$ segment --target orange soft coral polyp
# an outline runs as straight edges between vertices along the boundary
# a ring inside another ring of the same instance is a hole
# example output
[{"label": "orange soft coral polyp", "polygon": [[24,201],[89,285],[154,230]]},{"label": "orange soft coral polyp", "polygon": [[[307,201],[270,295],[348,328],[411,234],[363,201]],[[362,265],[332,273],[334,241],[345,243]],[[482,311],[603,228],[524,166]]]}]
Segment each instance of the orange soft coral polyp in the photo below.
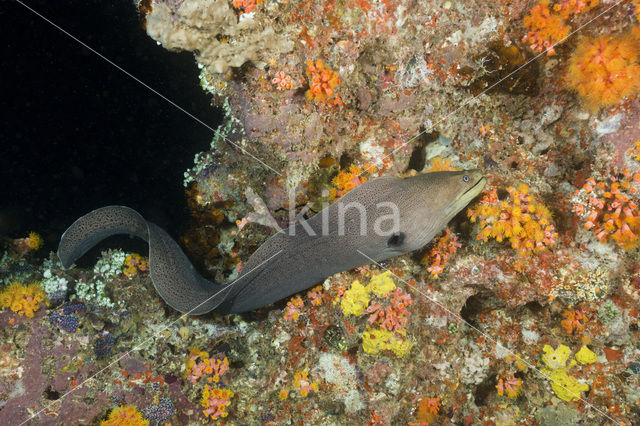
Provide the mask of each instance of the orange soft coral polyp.
[{"label": "orange soft coral polyp", "polygon": [[614,105],[620,102],[623,98],[635,95],[640,91],[640,41],[631,34],[615,37],[606,35],[591,39],[582,39],[569,61],[567,76],[567,83],[569,87],[576,91],[588,108],[593,109]]}]

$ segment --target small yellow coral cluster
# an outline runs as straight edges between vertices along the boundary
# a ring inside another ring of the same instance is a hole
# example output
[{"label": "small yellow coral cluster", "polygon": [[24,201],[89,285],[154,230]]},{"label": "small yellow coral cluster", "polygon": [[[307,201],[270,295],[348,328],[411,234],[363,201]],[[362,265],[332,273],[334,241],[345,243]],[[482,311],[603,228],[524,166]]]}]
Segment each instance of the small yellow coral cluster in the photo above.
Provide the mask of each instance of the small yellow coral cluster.
[{"label": "small yellow coral cluster", "polygon": [[127,405],[113,409],[107,419],[100,423],[101,426],[145,426],[149,425],[149,422],[143,418],[142,414],[132,405]]},{"label": "small yellow coral cluster", "polygon": [[640,140],[636,140],[638,141],[635,141],[632,147],[629,151],[632,157],[635,161],[640,161]]},{"label": "small yellow coral cluster", "polygon": [[595,353],[585,346],[582,346],[581,348],[575,355],[576,360],[580,363],[584,365],[596,363],[597,359],[597,355]]},{"label": "small yellow coral cluster", "polygon": [[[574,193],[572,200],[574,212],[584,221],[584,228],[592,231],[598,240],[604,243],[611,239],[624,249],[634,249],[640,244],[640,213],[635,189],[628,180],[618,181],[615,177],[611,177],[609,183],[597,182],[593,178],[589,178],[582,188]],[[637,174],[633,179],[638,179]],[[630,177],[628,173],[626,178]]]},{"label": "small yellow coral cluster", "polygon": [[522,385],[522,380],[515,377],[513,371],[507,375],[503,377],[499,377],[498,385],[497,383],[496,387],[499,395],[501,396],[505,395],[509,398],[516,398],[520,393]]},{"label": "small yellow coral cluster", "polygon": [[210,358],[208,352],[202,351],[196,347],[192,347],[189,354],[185,360],[186,371],[185,376],[188,380],[195,384],[203,377],[207,377],[206,381],[209,383],[216,383],[220,381],[220,377],[224,375],[229,369],[229,363],[226,357],[222,359],[216,358]]},{"label": "small yellow coral cluster", "polygon": [[42,247],[43,243],[43,240],[41,236],[35,232],[30,232],[29,236],[26,238],[26,242],[29,248],[33,250],[37,250]]},{"label": "small yellow coral cluster", "polygon": [[370,301],[369,293],[366,287],[361,284],[357,279],[351,285],[350,289],[345,292],[343,297],[341,300],[341,308],[344,315],[353,315],[357,316],[362,315],[363,311],[368,305]]},{"label": "small yellow coral cluster", "polygon": [[635,95],[640,91],[640,40],[632,33],[621,36],[613,36],[605,35],[591,39],[583,38],[579,43],[569,60],[567,79],[568,86],[577,92],[586,106],[594,110],[599,108],[618,104],[623,98]]},{"label": "small yellow coral cluster", "polygon": [[40,249],[43,244],[43,240],[41,236],[35,232],[31,232],[27,237],[23,238],[14,239],[11,244],[21,256],[31,251],[35,251]]},{"label": "small yellow coral cluster", "polygon": [[301,312],[299,308],[301,308],[305,305],[302,299],[299,295],[293,297],[288,301],[285,310],[284,320],[294,321],[298,319]]},{"label": "small yellow coral cluster", "polygon": [[307,292],[307,297],[309,298],[311,305],[316,306],[321,306],[323,302],[324,293],[321,285],[318,285]]},{"label": "small yellow coral cluster", "polygon": [[[566,363],[571,354],[571,350],[565,345],[559,345],[555,350],[549,345],[543,346],[543,353],[542,360],[546,367],[540,370],[543,374],[547,375],[551,383],[552,389],[559,398],[565,401],[578,401],[581,397],[581,393],[589,390],[589,386],[579,381],[574,377],[567,374],[568,369],[576,365],[576,361],[572,359],[567,367]],[[581,359],[593,359],[587,354],[582,351]]]},{"label": "small yellow coral cluster", "polygon": [[362,314],[369,304],[370,300],[370,293],[383,297],[389,296],[396,288],[392,278],[392,273],[386,270],[384,273],[373,275],[368,285],[365,287],[357,280],[352,283],[350,289],[345,292],[341,302],[341,308],[344,315],[351,315],[358,316]]},{"label": "small yellow coral cluster", "polygon": [[448,159],[444,159],[440,157],[435,157],[430,160],[430,168],[426,172],[447,171],[456,171],[456,169],[451,165],[451,161]]},{"label": "small yellow coral cluster", "polygon": [[403,330],[395,333],[384,329],[368,329],[362,333],[363,344],[362,342],[363,349],[367,354],[376,355],[383,351],[388,350],[392,351],[397,357],[402,357],[410,351],[412,344],[406,337],[406,331]]},{"label": "small yellow coral cluster", "polygon": [[[405,308],[412,303],[411,297],[395,286],[390,271],[372,276],[368,285],[364,286],[357,280],[353,282],[349,290],[345,292],[341,300],[341,308],[344,315],[350,315],[359,316],[365,313],[371,314],[368,320],[369,325],[380,323],[380,329],[369,327],[362,333],[363,349],[366,353],[374,355],[386,350],[392,351],[396,356],[401,357],[405,355],[410,351],[412,344],[407,338],[405,328],[410,314]],[[374,296],[390,300],[386,307],[370,299]]]},{"label": "small yellow coral cluster", "polygon": [[298,389],[302,397],[307,397],[310,391],[318,391],[318,386],[317,382],[313,382],[309,380],[308,375],[308,370],[302,370],[294,375],[294,387]]},{"label": "small yellow coral cluster", "polygon": [[134,253],[127,256],[124,263],[123,269],[123,273],[129,278],[133,278],[139,272],[149,272],[149,266],[148,259],[144,258],[136,253]]},{"label": "small yellow coral cluster", "polygon": [[[365,173],[359,166],[351,165],[348,169],[340,170],[340,172],[333,178],[332,183],[335,187],[330,189],[330,199],[336,200],[354,188],[367,181],[366,177],[361,175]],[[366,171],[372,171],[371,169],[364,167]]]},{"label": "small yellow coral cluster", "polygon": [[522,183],[517,189],[513,187],[508,188],[508,198],[503,201],[499,200],[496,189],[492,190],[482,198],[477,208],[467,210],[471,222],[480,221],[481,230],[477,238],[487,241],[490,237],[501,243],[505,239],[510,241],[512,247],[524,255],[541,252],[555,245],[558,236],[551,221],[551,214],[547,207],[535,200],[533,196],[529,194],[529,187]]},{"label": "small yellow coral cluster", "polygon": [[34,283],[26,285],[17,282],[13,282],[0,292],[0,308],[7,308],[20,315],[32,318],[34,314],[40,307],[40,303],[44,302],[48,304],[45,293],[38,284]]},{"label": "small yellow coral cluster", "polygon": [[234,397],[234,392],[228,389],[224,389],[216,387],[212,388],[206,384],[201,401],[201,405],[206,408],[202,411],[207,417],[211,417],[212,419],[216,419],[220,417],[224,418],[228,416],[227,408],[231,403],[230,399]]}]

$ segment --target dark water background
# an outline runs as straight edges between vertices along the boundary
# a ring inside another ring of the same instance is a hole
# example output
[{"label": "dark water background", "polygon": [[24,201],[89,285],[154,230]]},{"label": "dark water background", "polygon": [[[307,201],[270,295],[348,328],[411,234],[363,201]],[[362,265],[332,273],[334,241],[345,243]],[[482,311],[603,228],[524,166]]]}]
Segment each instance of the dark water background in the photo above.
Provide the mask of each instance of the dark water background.
[{"label": "dark water background", "polygon": [[[212,132],[165,101],[15,1],[0,0],[0,175],[0,237],[21,237],[33,229],[45,238],[45,252],[55,248],[62,231],[78,217],[97,207],[112,204],[131,206],[175,236],[186,219],[182,174],[192,164],[194,153],[207,149]],[[133,0],[45,1],[23,0],[31,7],[214,128],[220,123],[219,111],[210,106],[210,98],[198,85],[198,70],[191,54],[170,52],[157,45],[142,29]]]}]

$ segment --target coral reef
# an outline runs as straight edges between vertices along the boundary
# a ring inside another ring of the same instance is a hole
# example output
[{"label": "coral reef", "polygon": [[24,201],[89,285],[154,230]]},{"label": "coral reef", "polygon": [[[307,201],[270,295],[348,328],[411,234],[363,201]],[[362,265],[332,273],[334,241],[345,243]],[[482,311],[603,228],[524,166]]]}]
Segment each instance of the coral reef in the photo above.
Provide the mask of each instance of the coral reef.
[{"label": "coral reef", "polygon": [[[7,237],[0,260],[0,290],[8,307],[0,312],[0,424],[70,424],[107,422],[119,410],[129,410],[129,421],[195,425],[216,422],[232,424],[635,424],[640,415],[640,284],[638,191],[640,187],[640,100],[638,96],[638,1],[552,0],[476,2],[373,0],[294,0],[290,1],[146,0],[138,2],[147,34],[167,49],[193,51],[201,85],[225,114],[206,151],[194,154],[194,165],[183,174],[189,218],[179,243],[199,270],[221,284],[241,274],[247,259],[275,230],[318,213],[325,205],[370,179],[447,170],[482,168],[488,180],[486,192],[450,222],[447,229],[430,245],[414,253],[339,273],[292,297],[246,315],[180,316],[156,296],[143,256],[117,251],[105,252],[94,268],[62,270],[55,259],[38,260],[32,236]],[[42,295],[25,297],[13,283],[39,283]],[[30,308],[21,316],[11,307],[17,294]]]},{"label": "coral reef", "polygon": [[[239,67],[249,60],[256,65],[264,64],[279,53],[289,51],[292,47],[292,42],[277,34],[269,27],[263,27],[253,19],[237,19],[236,13],[228,2],[223,0],[209,0],[203,1],[188,0],[177,2],[153,2],[152,9],[145,14],[146,32],[153,38],[161,42],[164,47],[171,50],[184,50],[197,52],[198,60],[212,71],[219,73],[227,72],[230,67]],[[257,3],[253,1],[236,1],[233,6],[249,15]]]}]

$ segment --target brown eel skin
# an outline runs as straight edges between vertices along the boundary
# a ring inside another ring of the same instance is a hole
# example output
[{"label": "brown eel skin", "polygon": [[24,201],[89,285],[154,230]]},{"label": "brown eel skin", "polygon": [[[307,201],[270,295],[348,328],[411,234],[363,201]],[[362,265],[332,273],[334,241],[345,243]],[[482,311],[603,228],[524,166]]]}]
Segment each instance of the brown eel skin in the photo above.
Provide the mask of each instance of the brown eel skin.
[{"label": "brown eel skin", "polygon": [[348,192],[338,200],[304,222],[295,224],[273,235],[252,254],[236,280],[225,285],[209,282],[198,273],[177,243],[162,229],[146,220],[134,210],[124,206],[108,206],[93,211],[75,221],[62,236],[58,250],[58,256],[64,268],[68,268],[98,242],[114,234],[131,234],[143,239],[149,243],[150,276],[157,292],[168,305],[183,313],[198,315],[213,311],[228,313],[247,312],[267,305],[313,286],[333,274],[414,251],[429,243],[485,186],[487,180],[479,169],[474,170],[433,172],[406,178],[389,176],[372,179]]}]

